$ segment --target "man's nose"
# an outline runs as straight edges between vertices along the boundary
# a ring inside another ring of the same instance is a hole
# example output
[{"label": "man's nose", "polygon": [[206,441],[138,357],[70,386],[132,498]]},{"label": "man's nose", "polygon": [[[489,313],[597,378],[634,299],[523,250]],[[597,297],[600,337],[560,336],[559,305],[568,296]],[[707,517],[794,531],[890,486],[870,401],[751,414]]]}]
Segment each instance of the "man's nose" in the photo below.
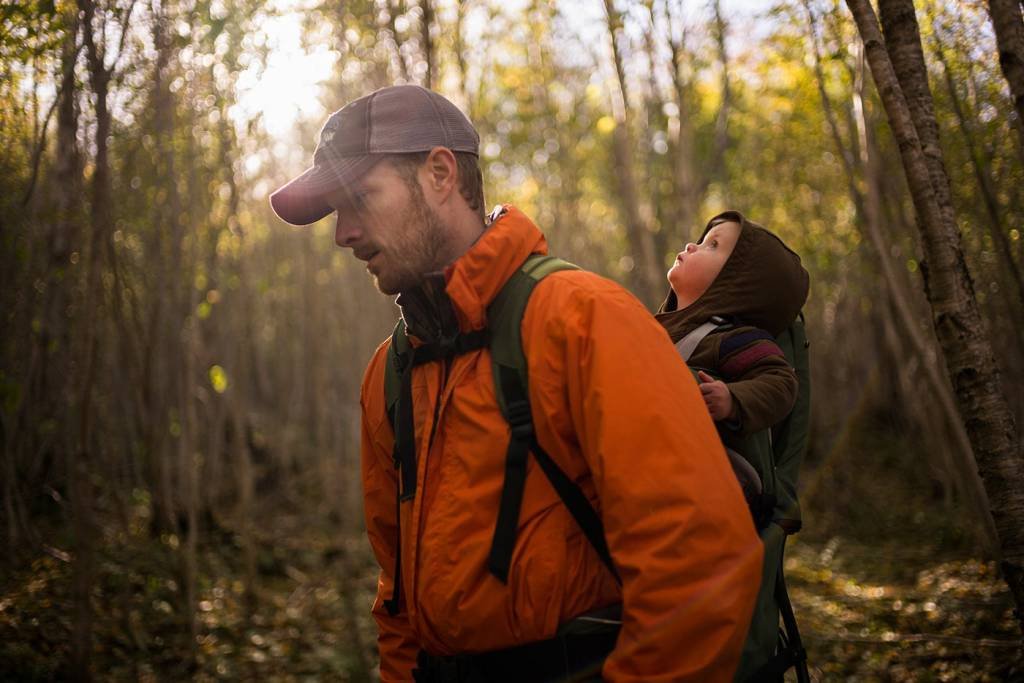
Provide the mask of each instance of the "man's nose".
[{"label": "man's nose", "polygon": [[691,253],[697,250],[697,246],[695,243],[691,242],[686,244],[684,251],[688,253]]},{"label": "man's nose", "polygon": [[362,232],[358,222],[349,218],[344,218],[339,215],[336,220],[335,241],[339,247],[352,247],[359,239]]}]

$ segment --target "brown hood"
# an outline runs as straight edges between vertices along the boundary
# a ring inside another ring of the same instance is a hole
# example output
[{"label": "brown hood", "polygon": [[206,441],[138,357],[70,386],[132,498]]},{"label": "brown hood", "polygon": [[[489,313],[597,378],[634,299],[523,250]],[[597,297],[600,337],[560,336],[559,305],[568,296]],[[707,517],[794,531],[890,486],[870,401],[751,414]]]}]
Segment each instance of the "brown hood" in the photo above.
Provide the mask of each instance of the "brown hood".
[{"label": "brown hood", "polygon": [[738,211],[726,211],[709,220],[702,236],[719,223],[733,221],[740,223],[741,231],[733,251],[719,274],[705,293],[686,309],[677,310],[676,294],[671,290],[656,314],[657,320],[667,329],[674,343],[714,315],[734,319],[740,323],[757,327],[777,336],[795,320],[806,300],[809,286],[809,277],[798,255],[790,249],[773,233],[743,217]]}]

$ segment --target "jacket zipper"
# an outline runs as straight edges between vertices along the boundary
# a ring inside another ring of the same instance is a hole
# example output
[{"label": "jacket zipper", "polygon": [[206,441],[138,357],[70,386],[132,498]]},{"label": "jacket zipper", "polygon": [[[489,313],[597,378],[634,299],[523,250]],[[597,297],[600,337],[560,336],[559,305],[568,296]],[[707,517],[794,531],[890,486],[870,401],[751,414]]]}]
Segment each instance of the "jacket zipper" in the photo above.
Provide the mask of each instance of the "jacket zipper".
[{"label": "jacket zipper", "polygon": [[441,358],[442,368],[442,377],[438,391],[430,434],[428,440],[428,445],[427,454],[428,458],[436,434],[441,406],[449,374],[450,365],[447,359]]},{"label": "jacket zipper", "polygon": [[449,375],[450,365],[447,359],[442,358],[442,375],[436,399],[431,429],[428,439],[428,446],[423,458],[424,477],[417,494],[417,504],[419,508],[419,518],[416,530],[416,548],[412,591],[414,601],[418,592],[418,576],[420,549],[420,542],[424,525],[426,508],[424,507],[427,481],[426,473],[427,469],[427,464],[436,434],[440,415],[441,406]]}]

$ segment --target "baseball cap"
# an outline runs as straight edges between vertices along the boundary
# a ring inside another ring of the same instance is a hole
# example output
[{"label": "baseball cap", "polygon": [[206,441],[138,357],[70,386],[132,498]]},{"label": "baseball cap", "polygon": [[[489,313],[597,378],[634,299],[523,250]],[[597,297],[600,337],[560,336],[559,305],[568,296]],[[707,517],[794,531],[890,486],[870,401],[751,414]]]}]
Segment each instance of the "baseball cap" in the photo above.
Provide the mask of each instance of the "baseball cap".
[{"label": "baseball cap", "polygon": [[283,220],[294,225],[310,224],[335,211],[324,199],[325,193],[348,185],[367,173],[384,155],[425,152],[437,146],[445,146],[453,151],[478,154],[479,135],[465,115],[451,102],[437,93],[417,85],[399,85],[383,88],[353,101],[329,116],[320,133],[311,167],[271,194],[270,202],[275,213]]}]

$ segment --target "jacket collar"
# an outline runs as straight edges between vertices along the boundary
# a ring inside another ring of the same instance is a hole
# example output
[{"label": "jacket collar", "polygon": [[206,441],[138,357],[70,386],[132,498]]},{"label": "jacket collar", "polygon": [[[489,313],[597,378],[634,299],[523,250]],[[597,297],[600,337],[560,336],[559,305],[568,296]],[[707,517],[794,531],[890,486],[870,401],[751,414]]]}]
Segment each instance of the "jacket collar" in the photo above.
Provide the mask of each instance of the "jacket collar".
[{"label": "jacket collar", "polygon": [[547,243],[542,233],[527,216],[511,205],[506,205],[472,247],[445,270],[446,291],[455,308],[461,330],[466,331],[483,328],[486,324],[486,312],[488,307],[514,272],[521,266],[528,256],[534,253],[547,254]]},{"label": "jacket collar", "polygon": [[422,286],[400,295],[397,301],[402,310],[408,334],[425,343],[450,340],[458,331],[470,331],[485,327],[487,308],[511,276],[532,253],[547,254],[547,241],[533,222],[512,205],[504,205],[492,215],[492,220],[476,242],[441,273],[427,274]]}]

